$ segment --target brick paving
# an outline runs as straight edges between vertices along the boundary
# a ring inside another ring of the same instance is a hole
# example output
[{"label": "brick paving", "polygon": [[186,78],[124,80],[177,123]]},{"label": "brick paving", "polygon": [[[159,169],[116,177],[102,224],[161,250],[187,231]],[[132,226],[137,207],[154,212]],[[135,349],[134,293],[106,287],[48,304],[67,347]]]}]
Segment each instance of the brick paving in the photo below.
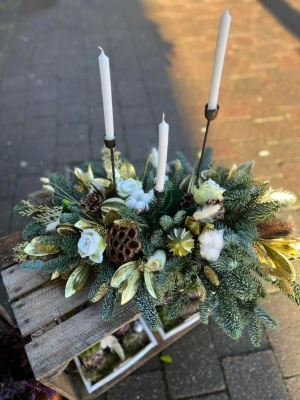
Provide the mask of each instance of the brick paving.
[{"label": "brick paving", "polygon": [[[102,46],[110,58],[113,90],[115,129],[120,150],[140,168],[148,151],[157,144],[157,126],[164,111],[170,126],[170,159],[176,149],[184,150],[191,162],[201,147],[205,122],[202,109],[207,101],[219,16],[228,5],[233,18],[226,58],[219,101],[221,107],[218,119],[212,123],[209,142],[214,148],[215,161],[227,166],[252,159],[256,160],[255,177],[272,181],[273,186],[291,190],[300,195],[298,180],[300,169],[300,84],[299,65],[300,9],[298,0],[242,0],[230,3],[224,0],[1,0],[0,5],[0,187],[0,237],[23,227],[24,221],[10,213],[13,205],[39,187],[38,177],[89,159],[98,160],[103,138],[104,130],[98,63],[98,46]],[[125,399],[254,400],[300,398],[299,310],[274,290],[267,305],[278,319],[279,329],[275,332],[267,332],[260,349],[253,349],[247,335],[235,342],[228,339],[213,322],[209,327],[200,326],[165,351],[173,357],[173,364],[163,365],[157,357],[102,396],[100,400]],[[282,217],[295,222],[299,233],[300,212],[298,203],[282,212]],[[6,303],[4,292],[0,301]]]}]

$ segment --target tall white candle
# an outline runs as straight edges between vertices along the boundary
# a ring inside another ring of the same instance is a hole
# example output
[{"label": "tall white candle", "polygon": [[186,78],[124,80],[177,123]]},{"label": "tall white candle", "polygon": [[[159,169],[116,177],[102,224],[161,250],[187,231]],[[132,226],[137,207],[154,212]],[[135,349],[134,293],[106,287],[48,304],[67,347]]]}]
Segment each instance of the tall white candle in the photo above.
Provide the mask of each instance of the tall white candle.
[{"label": "tall white candle", "polygon": [[102,91],[103,102],[104,114],[105,125],[106,139],[111,140],[115,138],[114,134],[113,113],[112,103],[111,82],[110,75],[109,58],[105,54],[102,48],[99,47],[101,53],[98,59],[99,61],[100,75]]},{"label": "tall white candle", "polygon": [[169,129],[169,125],[165,122],[164,117],[164,113],[162,117],[162,121],[159,125],[159,140],[158,157],[157,178],[156,185],[155,189],[159,192],[163,192],[164,190],[165,177],[167,160],[168,146]]},{"label": "tall white candle", "polygon": [[215,56],[213,69],[211,83],[208,105],[208,110],[213,110],[217,108],[219,91],[220,87],[222,73],[224,62],[226,49],[229,33],[231,21],[231,17],[227,9],[222,15],[220,20],[219,29],[216,48],[215,52]]}]

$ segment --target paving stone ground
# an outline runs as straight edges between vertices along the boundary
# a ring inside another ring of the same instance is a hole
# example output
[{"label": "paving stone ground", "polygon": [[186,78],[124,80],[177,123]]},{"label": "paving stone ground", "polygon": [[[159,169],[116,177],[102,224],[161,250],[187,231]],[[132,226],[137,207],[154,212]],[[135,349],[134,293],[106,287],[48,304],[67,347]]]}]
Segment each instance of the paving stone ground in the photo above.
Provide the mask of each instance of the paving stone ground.
[{"label": "paving stone ground", "polygon": [[[170,159],[176,150],[184,151],[192,163],[202,144],[205,122],[203,111],[208,95],[219,16],[229,4],[232,22],[219,100],[220,114],[212,124],[208,143],[213,146],[215,160],[226,166],[256,159],[255,177],[272,181],[272,186],[292,190],[299,196],[300,150],[300,44],[300,5],[298,0],[241,0],[237,1],[213,0],[1,0],[0,7],[0,237],[23,227],[24,221],[11,213],[13,205],[39,187],[38,177],[84,161],[98,159],[103,141],[104,125],[99,76],[97,46],[103,47],[111,62],[115,128],[119,149],[140,168],[148,151],[157,144],[157,126],[164,111],[170,126]],[[106,393],[100,400],[122,399],[253,400],[300,398],[299,310],[274,291],[267,305],[280,324],[277,332],[266,332],[261,348],[253,349],[246,334],[237,342],[230,341],[213,322],[208,328],[200,326],[165,351],[173,357],[173,364],[163,366],[158,357]],[[282,212],[282,217],[294,222],[299,233],[300,213],[299,202]],[[1,303],[6,303],[6,296],[1,288]]]}]

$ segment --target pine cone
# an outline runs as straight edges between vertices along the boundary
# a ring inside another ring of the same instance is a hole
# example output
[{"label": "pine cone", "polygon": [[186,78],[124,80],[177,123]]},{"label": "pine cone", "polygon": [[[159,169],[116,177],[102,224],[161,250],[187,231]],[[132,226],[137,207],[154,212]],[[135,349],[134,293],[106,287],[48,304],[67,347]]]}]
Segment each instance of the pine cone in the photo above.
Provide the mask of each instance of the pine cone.
[{"label": "pine cone", "polygon": [[117,225],[113,225],[110,230],[108,236],[107,244],[106,253],[109,259],[113,262],[120,264],[126,263],[132,260],[137,253],[141,250],[142,245],[140,237],[139,229],[134,227],[129,227]]},{"label": "pine cone", "polygon": [[191,206],[195,204],[195,202],[192,195],[190,194],[185,193],[182,197],[180,204],[180,208],[183,210],[190,208]]},{"label": "pine cone", "polygon": [[81,209],[83,212],[88,214],[92,216],[98,216],[100,213],[100,208],[102,203],[105,199],[105,197],[103,193],[99,192],[97,193],[90,193],[86,196],[81,199]]},{"label": "pine cone", "polygon": [[225,210],[226,212],[224,205],[222,201],[215,199],[211,199],[213,200],[209,200],[204,204],[207,206],[211,205],[211,206],[219,204],[221,207],[219,211],[216,215],[213,216],[213,220],[216,221],[218,221],[224,218]]}]

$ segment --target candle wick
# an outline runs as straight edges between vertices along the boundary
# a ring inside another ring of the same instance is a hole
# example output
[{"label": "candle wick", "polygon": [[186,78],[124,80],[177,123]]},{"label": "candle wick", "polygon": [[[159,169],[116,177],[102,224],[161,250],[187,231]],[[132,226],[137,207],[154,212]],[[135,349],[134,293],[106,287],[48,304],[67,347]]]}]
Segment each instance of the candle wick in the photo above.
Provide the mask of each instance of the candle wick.
[{"label": "candle wick", "polygon": [[165,118],[165,113],[163,113],[162,115],[162,119],[164,122]]},{"label": "candle wick", "polygon": [[104,55],[105,54],[103,49],[102,48],[98,46],[98,47],[101,51],[101,53],[102,51]]}]

